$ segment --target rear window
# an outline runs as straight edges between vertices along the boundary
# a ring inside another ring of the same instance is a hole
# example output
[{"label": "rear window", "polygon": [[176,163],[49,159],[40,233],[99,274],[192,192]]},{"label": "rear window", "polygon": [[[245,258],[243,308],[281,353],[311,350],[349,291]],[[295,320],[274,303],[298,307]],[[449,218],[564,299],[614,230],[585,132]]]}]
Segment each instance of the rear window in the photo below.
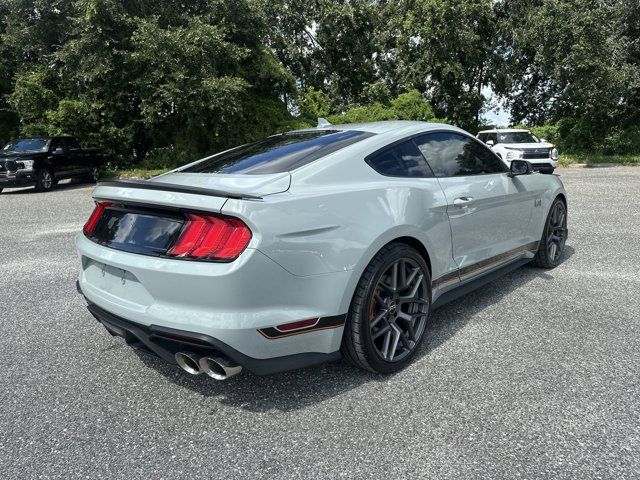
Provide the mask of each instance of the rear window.
[{"label": "rear window", "polygon": [[180,171],[185,172],[229,174],[259,174],[280,173],[290,171],[312,162],[322,157],[372,136],[372,133],[357,131],[348,131],[325,130],[319,131],[296,132],[273,136],[259,142],[243,146],[202,161]]}]

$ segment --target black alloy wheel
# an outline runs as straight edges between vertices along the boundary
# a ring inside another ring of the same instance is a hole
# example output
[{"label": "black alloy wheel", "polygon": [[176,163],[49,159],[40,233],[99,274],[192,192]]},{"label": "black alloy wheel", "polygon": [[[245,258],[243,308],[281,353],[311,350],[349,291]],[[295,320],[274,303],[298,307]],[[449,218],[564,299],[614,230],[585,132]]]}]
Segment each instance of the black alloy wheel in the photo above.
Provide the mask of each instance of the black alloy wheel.
[{"label": "black alloy wheel", "polygon": [[382,373],[391,373],[399,370],[407,364],[416,352],[423,340],[429,313],[431,298],[431,282],[428,269],[423,258],[415,249],[403,244],[390,244],[382,249],[374,258],[365,271],[360,281],[353,300],[343,339],[343,355],[357,366],[372,371]]},{"label": "black alloy wheel", "polygon": [[563,199],[557,198],[553,203],[547,218],[543,235],[538,250],[534,259],[534,263],[539,267],[548,269],[556,267],[561,261],[568,236],[567,219],[567,209]]}]

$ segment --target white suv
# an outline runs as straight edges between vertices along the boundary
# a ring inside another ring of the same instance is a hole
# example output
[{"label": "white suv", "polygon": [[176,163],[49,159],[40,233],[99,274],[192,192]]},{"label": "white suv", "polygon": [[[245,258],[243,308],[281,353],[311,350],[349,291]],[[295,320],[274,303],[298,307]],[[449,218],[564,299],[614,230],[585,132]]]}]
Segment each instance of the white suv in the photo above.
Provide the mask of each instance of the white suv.
[{"label": "white suv", "polygon": [[540,172],[549,174],[553,173],[558,164],[558,150],[550,143],[543,139],[539,139],[533,135],[528,130],[518,129],[494,129],[492,130],[485,130],[478,133],[477,138],[486,144],[508,165],[515,159],[523,159],[532,163],[535,170]]}]

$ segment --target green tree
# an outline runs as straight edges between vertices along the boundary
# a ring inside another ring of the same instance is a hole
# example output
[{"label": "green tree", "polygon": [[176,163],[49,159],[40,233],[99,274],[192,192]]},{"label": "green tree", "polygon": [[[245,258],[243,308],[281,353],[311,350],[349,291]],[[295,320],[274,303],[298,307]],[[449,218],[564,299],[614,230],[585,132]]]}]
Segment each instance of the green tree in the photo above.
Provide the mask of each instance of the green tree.
[{"label": "green tree", "polygon": [[395,66],[400,84],[409,85],[428,95],[438,116],[448,118],[461,127],[472,129],[478,127],[480,114],[485,101],[483,89],[492,85],[495,73],[494,67],[498,38],[495,8],[492,0],[404,0],[397,3],[393,17],[397,23],[396,54]]},{"label": "green tree", "polygon": [[537,125],[548,123],[556,124],[565,144],[572,149],[586,149],[603,146],[605,139],[613,133],[614,137],[638,120],[638,99],[640,71],[638,67],[638,3],[624,0],[514,0],[501,4],[501,30],[503,37],[502,53],[504,60],[498,88],[510,101],[513,121]]}]

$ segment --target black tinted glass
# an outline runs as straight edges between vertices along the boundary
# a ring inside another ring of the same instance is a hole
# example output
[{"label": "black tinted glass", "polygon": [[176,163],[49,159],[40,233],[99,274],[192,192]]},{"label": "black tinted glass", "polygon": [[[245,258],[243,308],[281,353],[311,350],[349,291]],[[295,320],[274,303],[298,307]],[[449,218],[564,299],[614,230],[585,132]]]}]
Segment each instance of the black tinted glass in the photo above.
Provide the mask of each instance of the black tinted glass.
[{"label": "black tinted glass", "polygon": [[47,148],[48,140],[44,139],[24,139],[26,140],[21,140],[7,144],[3,149],[4,151],[21,152],[36,152],[45,151]]},{"label": "black tinted glass", "polygon": [[462,135],[451,133],[432,133],[414,139],[416,143],[436,175],[442,177],[461,176],[507,172],[506,166],[489,150],[478,142]]},{"label": "black tinted glass", "polygon": [[130,252],[144,254],[164,254],[178,236],[184,223],[184,217],[161,216],[140,212],[133,212],[117,209],[107,208],[100,219],[91,237],[97,242],[110,247]]},{"label": "black tinted glass", "polygon": [[500,143],[538,143],[537,139],[531,134],[528,132],[509,132],[505,133],[500,133]]},{"label": "black tinted glass", "polygon": [[64,140],[66,144],[68,149],[73,150],[79,150],[80,148],[80,146],[77,140],[69,138],[68,138]]},{"label": "black tinted glass", "polygon": [[386,176],[403,177],[432,177],[433,175],[423,156],[416,146],[412,141],[406,141],[383,151],[374,154],[367,158],[367,163],[375,169],[379,173]]},{"label": "black tinted glass", "polygon": [[358,131],[321,131],[290,133],[270,137],[263,141],[240,147],[206,160],[202,161],[180,171],[183,172],[214,173],[229,174],[233,173],[254,174],[280,173],[292,170],[369,137],[374,134]]}]

